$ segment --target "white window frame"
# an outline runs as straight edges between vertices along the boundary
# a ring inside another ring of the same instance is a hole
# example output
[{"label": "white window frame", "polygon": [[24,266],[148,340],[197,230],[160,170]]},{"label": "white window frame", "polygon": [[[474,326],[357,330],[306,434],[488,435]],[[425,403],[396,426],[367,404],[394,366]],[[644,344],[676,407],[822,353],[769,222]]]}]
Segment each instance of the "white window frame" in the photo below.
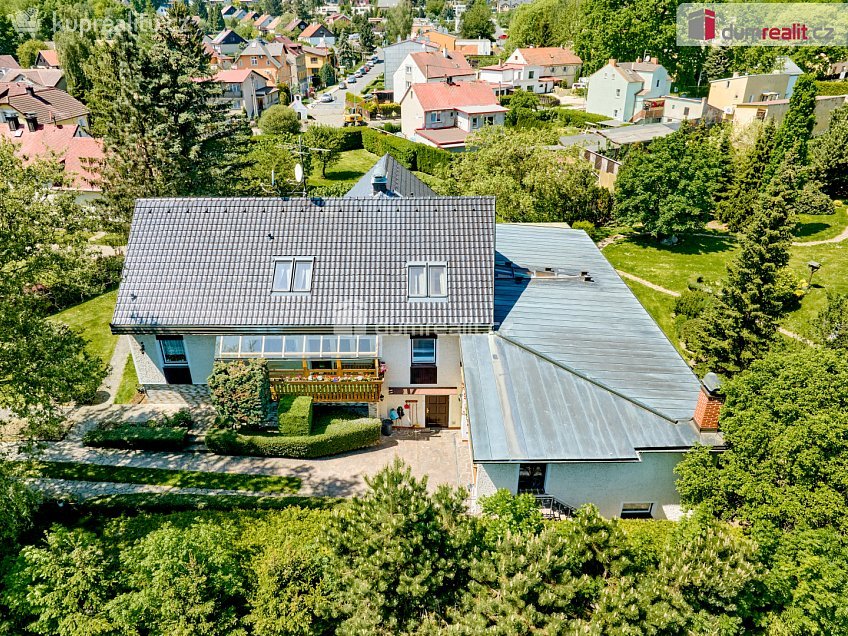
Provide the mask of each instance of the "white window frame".
[{"label": "white window frame", "polygon": [[[448,263],[445,261],[415,261],[407,263],[407,296],[409,301],[446,300],[448,296],[449,272]],[[412,267],[424,267],[424,282],[426,289],[426,294],[414,295],[410,295],[410,284],[411,280],[410,271]],[[430,269],[436,267],[443,267],[445,271],[445,285],[444,294],[438,295],[431,294],[430,283]]]},{"label": "white window frame", "polygon": [[485,126],[495,125],[496,121],[495,119],[495,115],[484,115],[483,118],[483,122]]},{"label": "white window frame", "polygon": [[[315,264],[315,257],[309,256],[288,256],[284,257],[274,257],[273,261],[272,282],[272,293],[277,294],[292,294],[311,293],[314,280]],[[307,289],[295,289],[294,287],[297,264],[309,263],[310,269]],[[289,263],[290,267],[290,271],[288,277],[288,284],[286,288],[275,288],[276,270],[278,263]]]},{"label": "white window frame", "polygon": [[251,66],[258,66],[258,57],[256,56],[251,56]]},{"label": "white window frame", "polygon": [[442,111],[432,111],[428,114],[430,114],[430,123],[442,123]]},{"label": "white window frame", "polygon": [[[419,336],[410,338],[410,365],[437,365],[438,355],[438,339],[433,336]],[[433,341],[433,347],[432,360],[429,359],[425,360],[416,360],[415,355],[415,342],[424,340]]]},{"label": "white window frame", "polygon": [[[653,510],[654,502],[643,502],[623,502],[621,506],[619,517],[623,518],[627,518],[628,513],[631,515],[644,515],[653,516]],[[626,510],[624,509],[630,507]]]}]

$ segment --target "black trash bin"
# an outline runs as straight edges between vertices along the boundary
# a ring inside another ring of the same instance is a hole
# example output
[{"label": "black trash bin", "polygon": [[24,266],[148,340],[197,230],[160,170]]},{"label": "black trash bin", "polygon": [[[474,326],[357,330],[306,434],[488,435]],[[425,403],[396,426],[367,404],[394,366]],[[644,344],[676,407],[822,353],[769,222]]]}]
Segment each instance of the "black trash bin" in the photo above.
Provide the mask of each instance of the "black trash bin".
[{"label": "black trash bin", "polygon": [[381,429],[382,435],[387,436],[392,436],[392,421],[389,419],[382,419],[382,425]]}]

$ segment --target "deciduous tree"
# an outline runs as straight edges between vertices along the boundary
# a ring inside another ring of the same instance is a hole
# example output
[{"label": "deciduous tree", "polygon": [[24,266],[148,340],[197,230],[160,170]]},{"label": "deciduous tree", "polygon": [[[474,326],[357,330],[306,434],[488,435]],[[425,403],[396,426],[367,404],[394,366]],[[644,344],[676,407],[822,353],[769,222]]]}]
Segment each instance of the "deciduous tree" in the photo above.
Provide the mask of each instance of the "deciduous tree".
[{"label": "deciduous tree", "polygon": [[494,35],[494,24],[492,18],[492,11],[485,0],[473,0],[462,15],[460,21],[460,32],[463,38],[480,39],[493,39]]},{"label": "deciduous tree", "polygon": [[272,106],[263,112],[259,120],[259,127],[264,134],[273,135],[296,135],[300,133],[300,122],[298,114],[291,108],[278,104]]},{"label": "deciduous tree", "polygon": [[312,149],[313,162],[321,165],[321,171],[322,177],[326,177],[326,169],[338,162],[341,157],[342,147],[342,136],[341,129],[326,125],[312,125],[306,131],[303,136],[304,144]]},{"label": "deciduous tree", "polygon": [[385,33],[388,43],[394,43],[397,41],[406,39],[410,36],[413,21],[412,8],[409,0],[401,0],[397,5],[388,10],[387,15],[387,20],[385,26]]}]

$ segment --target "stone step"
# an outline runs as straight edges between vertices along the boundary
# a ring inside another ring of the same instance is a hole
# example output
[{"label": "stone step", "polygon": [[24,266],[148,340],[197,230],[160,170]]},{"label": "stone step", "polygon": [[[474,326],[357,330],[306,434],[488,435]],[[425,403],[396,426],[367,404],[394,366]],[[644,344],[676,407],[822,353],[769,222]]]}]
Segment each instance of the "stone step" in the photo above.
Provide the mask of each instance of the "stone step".
[{"label": "stone step", "polygon": [[205,443],[201,442],[194,443],[189,443],[183,450],[183,452],[192,453],[210,453],[211,451],[206,447]]}]

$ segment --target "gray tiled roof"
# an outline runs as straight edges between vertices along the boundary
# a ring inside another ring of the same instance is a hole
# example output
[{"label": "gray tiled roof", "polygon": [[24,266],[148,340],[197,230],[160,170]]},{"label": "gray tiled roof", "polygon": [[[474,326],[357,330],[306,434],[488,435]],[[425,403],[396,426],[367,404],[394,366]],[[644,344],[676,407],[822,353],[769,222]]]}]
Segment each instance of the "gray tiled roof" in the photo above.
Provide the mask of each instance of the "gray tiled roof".
[{"label": "gray tiled roof", "polygon": [[693,416],[699,388],[699,381],[671,343],[585,232],[576,230],[498,224],[496,239],[497,256],[533,269],[560,268],[576,275],[585,270],[592,278],[591,283],[575,279],[547,280],[535,279],[520,285],[511,280],[495,280],[495,321],[498,332],[541,354],[578,371],[673,420],[688,420]]},{"label": "gray tiled roof", "polygon": [[344,198],[359,197],[371,197],[376,195],[372,183],[375,173],[379,171],[386,176],[386,192],[375,196],[402,197],[437,197],[436,193],[425,184],[410,171],[400,164],[390,154],[385,154],[351,189]]},{"label": "gray tiled roof", "polygon": [[[489,330],[492,323],[493,289],[494,201],[492,197],[442,197],[438,198],[299,199],[245,198],[142,199],[137,201],[113,323],[114,333],[172,332],[185,333],[226,333],[304,331],[329,331],[338,323],[372,327]],[[411,261],[448,261],[448,301],[407,302],[406,262]],[[315,256],[312,294],[282,295],[271,293],[273,262],[275,256]]]}]

